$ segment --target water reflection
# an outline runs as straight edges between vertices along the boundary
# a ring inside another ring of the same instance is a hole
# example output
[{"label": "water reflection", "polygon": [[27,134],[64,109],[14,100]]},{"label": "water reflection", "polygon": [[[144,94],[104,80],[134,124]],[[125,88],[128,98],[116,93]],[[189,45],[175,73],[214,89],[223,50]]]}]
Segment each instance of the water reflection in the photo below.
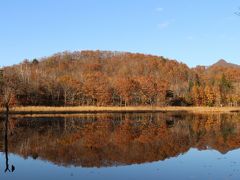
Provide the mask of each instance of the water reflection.
[{"label": "water reflection", "polygon": [[8,129],[9,117],[8,113],[5,114],[4,125],[3,131],[4,133],[4,145],[5,161],[5,169],[4,171],[5,173],[10,172],[14,172],[15,170],[15,166],[13,165],[11,165],[11,170],[9,164],[8,149]]},{"label": "water reflection", "polygon": [[73,117],[12,117],[0,124],[0,129],[4,129],[4,142],[5,146],[0,149],[1,152],[5,152],[6,166],[5,172],[14,172],[15,168],[11,163],[9,166],[8,157],[8,152],[19,155],[25,158],[31,157],[34,159],[46,160],[61,166],[102,167],[136,164],[158,161],[162,161],[169,158],[176,157],[181,154],[188,152],[192,148],[196,148],[200,150],[213,149],[218,151],[224,154],[232,150],[240,147],[240,116],[236,114],[222,115],[218,114],[206,115],[178,114],[157,113],[155,114],[112,114],[88,115]]}]

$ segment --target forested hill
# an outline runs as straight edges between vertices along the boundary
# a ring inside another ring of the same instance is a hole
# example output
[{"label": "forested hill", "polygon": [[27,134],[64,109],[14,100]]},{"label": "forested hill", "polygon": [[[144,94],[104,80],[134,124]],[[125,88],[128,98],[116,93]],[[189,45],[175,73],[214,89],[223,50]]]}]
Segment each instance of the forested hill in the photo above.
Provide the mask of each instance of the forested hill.
[{"label": "forested hill", "polygon": [[240,105],[240,70],[239,66],[228,63],[225,61],[209,67],[201,66],[191,69],[187,65],[171,60],[161,57],[149,55],[120,52],[98,51],[82,51],[80,52],[65,52],[56,54],[50,57],[40,59],[28,60],[23,61],[21,64],[3,68],[0,74],[0,89],[2,102],[6,101],[6,96],[11,96],[11,103],[22,105],[38,105],[65,106],[79,105],[118,106],[141,105],[201,105],[205,106]]}]

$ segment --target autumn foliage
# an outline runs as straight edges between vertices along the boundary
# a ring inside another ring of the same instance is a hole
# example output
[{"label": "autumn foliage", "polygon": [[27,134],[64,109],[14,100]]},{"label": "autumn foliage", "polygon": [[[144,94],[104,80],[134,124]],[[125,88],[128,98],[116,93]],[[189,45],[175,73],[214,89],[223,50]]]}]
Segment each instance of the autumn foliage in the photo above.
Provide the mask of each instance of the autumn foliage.
[{"label": "autumn foliage", "polygon": [[[175,157],[187,152],[192,148],[201,150],[212,149],[224,154],[240,147],[240,118],[238,114],[200,114],[196,115],[188,114],[149,113],[138,114],[116,114],[86,115],[71,117],[50,117],[44,118],[38,117],[34,118],[30,117],[11,117],[9,120],[9,152],[22,156],[25,158],[31,157],[35,159],[46,160],[54,163],[58,165],[72,166],[93,167],[114,166],[158,161],[162,161],[172,157]],[[0,118],[0,131],[4,131],[3,123]],[[0,146],[0,151],[4,150]],[[3,137],[0,141],[2,144]]]},{"label": "autumn foliage", "polygon": [[[14,96],[19,105],[25,105],[70,106],[87,106],[91,105],[98,106],[118,106],[161,105],[161,106],[170,105],[222,106],[226,105],[235,106],[240,104],[240,67],[234,67],[213,66],[209,67],[198,67],[191,69],[185,64],[172,60],[161,57],[149,55],[120,52],[98,51],[82,51],[80,52],[65,52],[56,54],[50,57],[43,58],[39,60],[35,59],[33,61],[25,60],[21,64],[9,67],[3,68],[4,77],[8,79],[11,83],[11,92],[14,91]],[[0,86],[1,97],[3,97],[3,85]],[[5,79],[0,79],[0,83]]]}]

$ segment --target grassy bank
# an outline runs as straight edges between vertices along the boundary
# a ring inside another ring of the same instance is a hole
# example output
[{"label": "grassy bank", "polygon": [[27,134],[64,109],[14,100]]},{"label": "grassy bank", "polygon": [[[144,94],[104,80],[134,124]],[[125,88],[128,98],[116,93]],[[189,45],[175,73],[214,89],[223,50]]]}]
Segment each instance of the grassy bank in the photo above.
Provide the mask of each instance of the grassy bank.
[{"label": "grassy bank", "polygon": [[135,106],[127,107],[102,107],[90,106],[68,107],[49,107],[35,106],[31,107],[27,106],[29,107],[15,107],[10,109],[10,113],[13,114],[67,114],[88,113],[102,113],[129,112],[172,112],[181,111],[195,113],[225,113],[236,112],[240,112],[240,107],[157,107],[145,106],[141,106],[133,107]]}]

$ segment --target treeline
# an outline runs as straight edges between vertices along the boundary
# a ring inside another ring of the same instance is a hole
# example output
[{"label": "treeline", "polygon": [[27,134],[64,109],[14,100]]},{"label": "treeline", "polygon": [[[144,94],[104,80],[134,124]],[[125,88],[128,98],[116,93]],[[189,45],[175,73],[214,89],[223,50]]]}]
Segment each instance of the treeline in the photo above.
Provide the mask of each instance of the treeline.
[{"label": "treeline", "polygon": [[0,86],[1,102],[6,104],[31,105],[64,106],[121,106],[154,105],[199,105],[209,106],[236,105],[240,104],[240,78],[240,68],[225,66],[199,67],[191,69],[184,64],[179,62],[161,57],[149,55],[120,52],[98,51],[83,51],[79,52],[65,52],[56,54],[50,57],[40,59],[28,60],[24,60],[21,64],[3,68],[0,72]]}]

